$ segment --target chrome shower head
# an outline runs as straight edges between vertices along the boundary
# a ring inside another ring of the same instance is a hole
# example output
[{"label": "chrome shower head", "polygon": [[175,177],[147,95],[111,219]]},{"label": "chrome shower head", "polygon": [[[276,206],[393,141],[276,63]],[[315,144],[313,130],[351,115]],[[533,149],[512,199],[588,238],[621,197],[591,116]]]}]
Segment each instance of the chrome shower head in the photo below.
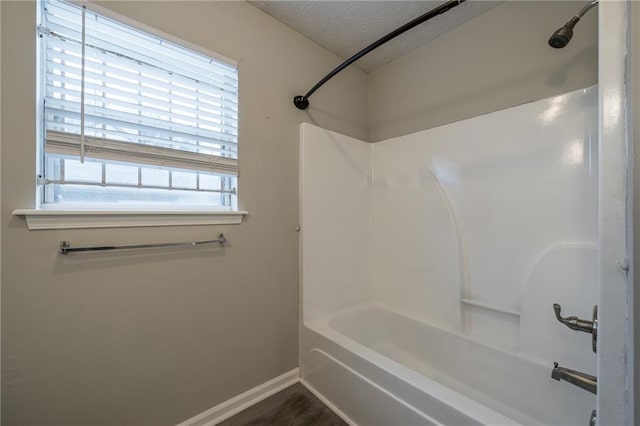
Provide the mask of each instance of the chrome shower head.
[{"label": "chrome shower head", "polygon": [[573,36],[573,30],[575,26],[586,13],[592,8],[598,4],[598,0],[594,0],[584,7],[570,20],[562,27],[556,30],[549,39],[548,42],[549,46],[557,49],[566,47],[570,41]]},{"label": "chrome shower head", "polygon": [[549,46],[556,48],[562,48],[566,47],[573,36],[573,28],[580,18],[574,17],[562,27],[556,30],[549,39],[548,42]]}]

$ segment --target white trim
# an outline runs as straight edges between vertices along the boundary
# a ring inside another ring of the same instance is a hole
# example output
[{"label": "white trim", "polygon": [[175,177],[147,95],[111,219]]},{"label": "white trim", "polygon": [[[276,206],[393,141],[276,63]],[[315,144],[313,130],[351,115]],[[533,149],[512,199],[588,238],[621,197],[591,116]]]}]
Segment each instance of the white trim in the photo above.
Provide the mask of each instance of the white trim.
[{"label": "white trim", "polygon": [[631,116],[630,88],[629,13],[630,2],[608,1],[599,2],[598,30],[599,151],[598,156],[598,272],[599,291],[597,371],[597,425],[633,425],[633,372],[630,363],[633,357],[631,332],[633,328],[633,306],[631,302],[633,294],[629,266],[633,261],[633,248],[626,245],[632,241],[632,227],[630,209],[633,202],[630,174],[633,170],[629,158],[631,137],[629,133]]},{"label": "white trim", "polygon": [[295,368],[281,375],[232,398],[178,424],[177,426],[213,426],[223,421],[278,392],[295,384],[300,381],[299,372],[299,368]]},{"label": "white trim", "polygon": [[200,210],[65,210],[43,209],[15,209],[12,214],[16,216],[24,216],[29,230],[58,229],[103,228],[126,227],[171,226],[194,225],[225,225],[242,223],[243,216],[247,215],[248,211],[222,211]]},{"label": "white trim", "polygon": [[308,390],[315,396],[326,406],[346,423],[350,426],[358,426],[356,422],[351,419],[343,412],[330,401],[326,398],[310,384],[304,379],[300,378],[299,382]]}]

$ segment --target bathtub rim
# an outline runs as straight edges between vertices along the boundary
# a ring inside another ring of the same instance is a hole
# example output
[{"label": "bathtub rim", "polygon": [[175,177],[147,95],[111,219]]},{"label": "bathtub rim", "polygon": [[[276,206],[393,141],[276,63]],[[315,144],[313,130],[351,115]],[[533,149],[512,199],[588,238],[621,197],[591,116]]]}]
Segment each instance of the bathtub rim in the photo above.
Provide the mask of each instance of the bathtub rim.
[{"label": "bathtub rim", "polygon": [[[382,303],[378,301],[368,301],[326,314],[314,319],[302,322],[302,326],[325,323],[328,327],[342,335],[340,332],[332,328],[330,324],[331,320],[338,316],[343,316],[355,312],[368,309],[377,309],[390,312],[394,314],[428,327],[433,328],[441,332],[452,334],[462,339],[472,342],[485,348],[503,353],[509,356],[518,358],[533,364],[539,367],[551,369],[553,361],[536,357],[519,350],[515,351],[508,348],[490,344],[476,336],[472,334],[465,334],[461,331],[436,322],[431,322],[428,318],[417,316],[413,312]],[[358,343],[356,341],[346,336],[344,337]]]},{"label": "bathtub rim", "polygon": [[[390,375],[412,388],[429,395],[440,403],[453,409],[468,417],[486,425],[521,425],[518,421],[462,394],[364,345],[345,335],[331,327],[330,322],[336,316],[368,309],[380,309],[399,315],[445,332],[454,334],[458,337],[465,338],[468,337],[422,321],[379,303],[373,302],[360,304],[302,323],[302,327],[326,340],[331,342],[357,358],[359,362],[368,363]],[[314,349],[319,349],[328,353],[357,372],[359,367],[353,366],[320,345],[312,337],[313,343],[305,350],[300,352],[300,357],[305,357]],[[430,414],[426,413],[418,407],[413,408],[430,418]],[[382,384],[376,382],[375,378],[367,378],[384,389]],[[304,379],[305,368],[301,361],[301,371]],[[407,405],[414,406],[399,396]],[[491,346],[483,344],[491,349],[501,350]]]}]

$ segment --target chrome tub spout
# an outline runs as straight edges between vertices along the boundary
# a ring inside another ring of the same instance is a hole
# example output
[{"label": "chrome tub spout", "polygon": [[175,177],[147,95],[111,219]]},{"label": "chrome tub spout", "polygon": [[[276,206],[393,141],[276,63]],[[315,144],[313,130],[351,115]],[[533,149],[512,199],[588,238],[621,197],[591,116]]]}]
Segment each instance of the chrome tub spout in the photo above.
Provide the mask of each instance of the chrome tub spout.
[{"label": "chrome tub spout", "polygon": [[597,394],[597,379],[595,376],[573,370],[563,367],[559,367],[558,363],[554,361],[554,367],[552,371],[551,377],[557,381],[563,380],[592,393]]}]

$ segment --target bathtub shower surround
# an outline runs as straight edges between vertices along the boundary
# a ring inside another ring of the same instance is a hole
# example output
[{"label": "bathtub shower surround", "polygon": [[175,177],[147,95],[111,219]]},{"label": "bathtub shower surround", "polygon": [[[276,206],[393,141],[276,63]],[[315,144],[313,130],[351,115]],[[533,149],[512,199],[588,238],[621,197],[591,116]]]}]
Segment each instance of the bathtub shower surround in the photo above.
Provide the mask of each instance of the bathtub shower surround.
[{"label": "bathtub shower surround", "polygon": [[597,400],[594,395],[550,377],[553,361],[595,375],[596,361],[589,335],[573,332],[557,322],[552,306],[558,302],[565,313],[590,319],[592,307],[597,304],[597,88],[592,87],[370,145],[308,124],[301,125],[300,176],[301,215],[302,313],[300,360],[303,378],[354,422],[364,424],[553,424],[562,425],[585,424]]}]

